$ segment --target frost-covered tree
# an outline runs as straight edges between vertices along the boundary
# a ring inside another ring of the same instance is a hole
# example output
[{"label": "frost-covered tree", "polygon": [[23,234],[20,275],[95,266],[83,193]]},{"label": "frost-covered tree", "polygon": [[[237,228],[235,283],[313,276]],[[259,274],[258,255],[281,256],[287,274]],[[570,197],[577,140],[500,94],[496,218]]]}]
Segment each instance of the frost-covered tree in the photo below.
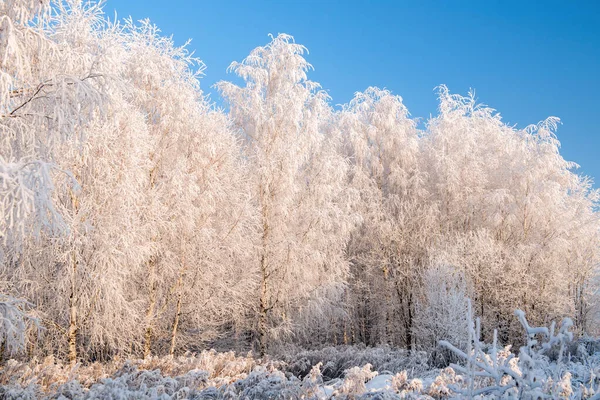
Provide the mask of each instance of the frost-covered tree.
[{"label": "frost-covered tree", "polygon": [[468,307],[469,288],[464,273],[449,265],[432,262],[423,273],[422,280],[422,293],[417,299],[415,310],[415,319],[413,331],[419,348],[432,354],[434,361],[448,361],[446,360],[437,360],[436,358],[443,355],[436,351],[440,340],[447,340],[462,349],[466,349],[468,336],[467,331],[467,320],[466,316]]},{"label": "frost-covered tree", "polygon": [[[439,229],[445,238],[438,242],[438,250],[455,248],[450,264],[463,267],[475,288],[474,309],[482,318],[482,334],[488,341],[492,326],[503,325],[500,321],[509,321],[514,308],[524,308],[534,323],[545,324],[550,319],[573,314],[575,308],[584,309],[583,302],[576,305],[577,289],[585,286],[574,282],[583,274],[591,279],[591,259],[598,260],[597,192],[591,189],[589,182],[574,172],[575,164],[565,161],[559,153],[559,143],[555,135],[558,119],[553,117],[524,129],[517,129],[502,122],[500,115],[488,107],[477,104],[473,95],[466,97],[450,94],[446,87],[440,87],[440,114],[429,121],[423,144],[424,167],[428,176],[427,188],[439,212]],[[499,330],[501,340],[512,339],[518,326]]]},{"label": "frost-covered tree", "polygon": [[[244,259],[245,236],[251,220],[246,196],[244,174],[238,159],[238,144],[223,114],[213,111],[199,89],[197,73],[186,50],[161,37],[155,27],[144,21],[138,27],[128,20],[123,25],[105,20],[97,3],[56,2],[51,13],[44,14],[22,29],[34,29],[48,47],[58,46],[63,58],[47,58],[36,47],[22,57],[24,63],[41,56],[41,84],[30,83],[35,97],[5,120],[8,127],[23,114],[31,133],[32,144],[5,141],[6,154],[45,157],[46,161],[24,163],[23,171],[32,171],[35,189],[25,194],[42,198],[60,220],[63,234],[58,237],[48,230],[36,235],[25,224],[27,210],[17,198],[17,190],[28,190],[27,185],[5,187],[12,195],[10,213],[21,216],[15,233],[22,232],[23,244],[20,253],[7,237],[2,267],[8,291],[28,299],[36,308],[45,327],[42,351],[60,354],[76,363],[82,350],[86,357],[102,358],[121,352],[151,351],[155,329],[168,338],[156,346],[157,351],[174,351],[178,337],[200,337],[241,319],[245,280]],[[58,93],[51,92],[64,75],[69,79]],[[43,174],[48,166],[58,171],[52,181]],[[54,216],[32,202],[41,217]],[[18,162],[4,169],[12,175]],[[79,88],[78,75],[86,86]],[[32,168],[42,164],[41,173]],[[25,130],[23,122],[17,128]]]},{"label": "frost-covered tree", "polygon": [[[141,225],[146,234],[149,251],[147,258],[139,272],[138,281],[145,306],[143,355],[148,356],[152,349],[174,351],[182,325],[190,324],[188,331],[196,331],[196,340],[209,338],[219,326],[240,318],[249,272],[244,267],[249,247],[251,212],[245,190],[245,176],[239,156],[239,144],[229,129],[228,121],[220,112],[214,111],[200,89],[199,79],[203,65],[188,52],[185,46],[177,48],[171,39],[160,35],[158,29],[145,20],[138,27],[128,20],[123,45],[127,52],[127,77],[132,86],[130,102],[143,113],[149,137],[148,164]],[[160,337],[169,337],[169,343],[156,343]],[[185,309],[186,321],[181,319]]]},{"label": "frost-covered tree", "polygon": [[344,254],[347,235],[351,222],[348,204],[349,195],[345,186],[346,161],[336,150],[336,136],[327,132],[332,117],[327,95],[319,89],[319,85],[307,79],[307,72],[311,67],[302,55],[306,49],[294,42],[291,36],[281,34],[273,39],[267,46],[255,48],[243,62],[232,64],[230,68],[246,82],[243,87],[227,82],[220,82],[218,87],[230,105],[230,116],[243,141],[244,157],[248,160],[251,176],[249,191],[259,219],[258,236],[255,241],[256,249],[252,267],[256,274],[256,295],[254,303],[260,352],[264,354],[268,341],[293,323],[294,316],[308,313],[314,315],[323,311],[328,302],[340,294],[349,269]]},{"label": "frost-covered tree", "polygon": [[352,294],[356,302],[354,335],[358,340],[373,344],[381,343],[400,344],[411,348],[413,341],[412,336],[415,296],[420,274],[425,266],[428,246],[436,232],[430,206],[423,191],[423,175],[420,169],[419,133],[400,97],[392,95],[389,91],[370,87],[363,93],[357,93],[352,101],[342,109],[338,117],[338,125],[345,138],[345,149],[352,162],[350,173],[350,185],[360,193],[360,201],[356,206],[363,220],[352,235],[348,251],[352,258],[353,283]]},{"label": "frost-covered tree", "polygon": [[[53,11],[39,14],[23,28],[24,33],[13,38],[20,53],[13,59],[21,63],[14,76],[23,80],[17,87],[22,89],[13,96],[23,102],[9,114],[7,125],[17,133],[11,136],[17,139],[8,145],[11,153],[35,151],[55,170],[54,189],[47,199],[62,221],[63,234],[57,237],[55,230],[44,230],[41,235],[30,228],[21,252],[13,254],[4,265],[3,273],[11,284],[6,288],[25,297],[35,305],[46,330],[43,348],[67,354],[72,363],[76,362],[79,348],[93,349],[97,346],[124,344],[123,337],[129,326],[127,322],[128,306],[127,267],[136,256],[136,243],[128,234],[135,232],[135,201],[140,193],[134,175],[145,161],[143,131],[138,130],[140,122],[123,101],[124,87],[118,68],[118,44],[114,40],[114,34],[118,27],[104,23],[99,5],[76,2],[58,2],[53,4]],[[30,44],[26,42],[27,35],[33,35]],[[129,152],[123,152],[126,147],[134,148]],[[38,212],[45,216],[45,208]]]},{"label": "frost-covered tree", "polygon": [[352,316],[343,336],[353,341],[372,343],[387,342],[411,346],[415,340],[410,335],[419,328],[414,323],[416,300],[429,290],[425,271],[430,259],[456,266],[466,278],[474,295],[474,309],[481,317],[484,338],[492,334],[491,327],[499,326],[500,340],[508,341],[518,337],[519,326],[511,317],[513,308],[525,308],[535,323],[545,323],[551,318],[576,314],[576,324],[583,331],[593,309],[589,299],[593,297],[598,253],[597,192],[591,189],[590,181],[573,172],[575,165],[562,159],[554,132],[558,121],[555,117],[521,130],[506,125],[494,110],[476,103],[473,94],[466,97],[450,94],[447,88],[441,86],[439,114],[429,120],[424,131],[417,130],[401,100],[388,92],[373,88],[361,93],[341,111],[337,123],[346,140],[345,150],[352,161],[349,183],[361,193],[360,212],[363,222],[353,233],[348,249],[352,258],[353,286],[348,295]]}]

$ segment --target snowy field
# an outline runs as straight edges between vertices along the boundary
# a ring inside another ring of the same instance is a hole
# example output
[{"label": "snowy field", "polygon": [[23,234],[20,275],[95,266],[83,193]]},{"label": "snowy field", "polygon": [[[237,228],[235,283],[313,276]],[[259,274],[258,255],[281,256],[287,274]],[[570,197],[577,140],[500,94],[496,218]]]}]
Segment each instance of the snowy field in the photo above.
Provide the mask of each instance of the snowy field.
[{"label": "snowy field", "polygon": [[560,330],[552,346],[530,342],[531,348],[523,346],[518,357],[507,347],[494,352],[490,346],[474,346],[470,359],[459,362],[463,367],[430,368],[426,354],[382,347],[338,346],[315,351],[293,351],[277,359],[258,359],[250,355],[236,355],[232,352],[209,351],[177,357],[155,357],[144,360],[115,360],[109,363],[71,367],[52,358],[23,363],[12,360],[5,364],[0,375],[0,396],[4,399],[294,399],[421,399],[470,398],[484,399],[505,398],[552,398],[577,399],[598,398],[598,376],[600,372],[600,353],[595,352],[600,344],[592,340],[561,344]]}]

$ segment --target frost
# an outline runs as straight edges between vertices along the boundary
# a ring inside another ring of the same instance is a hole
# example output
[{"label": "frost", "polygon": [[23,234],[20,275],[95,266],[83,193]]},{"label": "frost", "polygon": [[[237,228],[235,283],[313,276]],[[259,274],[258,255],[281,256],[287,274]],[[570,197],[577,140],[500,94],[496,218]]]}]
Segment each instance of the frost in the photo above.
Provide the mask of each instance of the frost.
[{"label": "frost", "polygon": [[201,88],[204,65],[186,45],[164,35],[149,21],[115,20],[104,15],[102,1],[60,0],[0,0],[0,369],[1,398],[311,398],[318,399],[451,397],[560,398],[599,397],[600,331],[600,192],[561,155],[556,116],[523,128],[506,124],[496,110],[477,102],[474,92],[458,95],[443,85],[437,88],[439,110],[423,123],[412,117],[401,96],[371,86],[338,108],[319,83],[312,81],[308,50],[288,34],[277,34],[229,68],[238,81],[216,84],[228,107],[220,110]]},{"label": "frost", "polygon": [[[507,349],[484,350],[485,346],[475,340],[472,354],[463,359],[463,363],[442,369],[420,370],[416,376],[411,376],[405,369],[394,375],[384,372],[374,371],[371,365],[355,366],[346,370],[341,378],[325,379],[321,372],[322,364],[318,363],[301,379],[285,370],[286,363],[279,361],[263,361],[211,351],[177,358],[169,357],[82,366],[75,371],[52,359],[24,364],[12,360],[3,369],[0,382],[0,393],[3,398],[83,399],[113,398],[120,399],[296,399],[331,400],[370,399],[439,399],[472,397],[477,399],[592,398],[599,390],[600,354],[581,354],[578,360],[551,360],[543,355],[545,341],[529,351],[536,363],[525,362]],[[544,330],[529,330],[538,334],[544,334]]]}]

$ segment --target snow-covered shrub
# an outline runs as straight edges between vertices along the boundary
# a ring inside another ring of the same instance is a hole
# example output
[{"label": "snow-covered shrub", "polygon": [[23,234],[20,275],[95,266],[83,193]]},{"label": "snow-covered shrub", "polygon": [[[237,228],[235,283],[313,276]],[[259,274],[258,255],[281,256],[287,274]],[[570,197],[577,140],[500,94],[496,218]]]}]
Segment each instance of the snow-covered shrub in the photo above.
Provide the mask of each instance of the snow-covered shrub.
[{"label": "snow-covered shrub", "polygon": [[457,375],[453,368],[449,367],[443,369],[430,385],[429,385],[427,393],[431,396],[437,399],[445,398],[449,397],[452,393],[450,387],[458,384],[459,385],[463,383],[463,376]]},{"label": "snow-covered shrub", "polygon": [[468,339],[466,314],[468,297],[466,279],[460,271],[449,265],[442,263],[434,263],[423,273],[423,295],[421,300],[416,303],[415,320],[413,332],[420,349],[430,353],[431,364],[447,366],[451,361],[457,361],[455,357],[449,357],[452,353],[447,352],[445,348],[439,346],[439,340],[447,340],[462,349],[466,348],[466,344]]},{"label": "snow-covered shrub", "polygon": [[282,367],[287,371],[299,377],[303,377],[308,374],[315,365],[322,363],[322,373],[325,380],[329,380],[344,377],[344,371],[356,366],[371,364],[374,370],[389,372],[393,374],[405,370],[410,371],[412,375],[420,373],[429,369],[427,362],[428,357],[427,353],[420,351],[410,351],[394,348],[388,346],[368,347],[362,345],[350,346],[345,345],[341,346],[329,347],[318,350],[308,350],[296,349],[283,351],[277,356],[288,365]]},{"label": "snow-covered shrub", "polygon": [[12,385],[0,385],[0,398],[7,400],[35,400],[39,398],[40,393],[39,388],[35,385],[30,385],[23,387],[17,384]]},{"label": "snow-covered shrub", "polygon": [[[166,399],[187,398],[190,390],[190,388],[182,384],[185,380],[178,380],[161,374],[160,370],[155,370],[151,371],[145,370],[140,371],[135,367],[130,364],[127,364],[113,377],[105,379],[98,383],[93,385],[86,394],[86,398],[92,399],[99,398],[124,398],[155,399],[162,398]],[[206,381],[206,379],[200,381],[203,385]]]},{"label": "snow-covered shrub", "polygon": [[84,388],[80,382],[76,380],[70,380],[62,384],[57,386],[57,391],[48,397],[51,399],[56,399],[60,400],[69,399],[81,399],[86,396],[86,392]]},{"label": "snow-covered shrub", "polygon": [[[173,388],[189,387],[194,388],[204,388],[210,385],[220,387],[244,379],[258,365],[252,356],[236,356],[233,352],[219,353],[211,350],[179,357],[153,357],[143,360],[131,360],[123,361],[117,359],[107,363],[94,363],[87,365],[78,365],[74,368],[52,357],[48,357],[41,361],[35,359],[25,362],[10,360],[5,364],[0,374],[0,385],[7,387],[17,386],[23,388],[34,385],[40,393],[52,394],[60,392],[62,385],[75,381],[87,390],[105,379],[112,379],[108,386],[120,386],[124,378],[129,381],[128,385],[141,386],[139,380],[143,380],[147,387],[151,381],[160,381],[166,392],[173,392]],[[152,383],[149,387],[154,387],[158,384]],[[103,387],[95,390],[109,390]],[[275,369],[271,364],[270,369]],[[171,381],[166,381],[167,376]]]},{"label": "snow-covered shrub", "polygon": [[[524,311],[518,310],[514,312],[526,333],[526,345],[520,348],[518,356],[498,350],[497,334],[494,330],[494,340],[491,346],[485,346],[480,340],[480,323],[478,318],[473,322],[470,303],[468,311],[469,327],[469,343],[466,353],[444,340],[439,343],[453,352],[463,360],[464,365],[453,364],[452,367],[463,374],[465,381],[463,385],[448,385],[450,391],[467,396],[505,396],[523,399],[532,399],[552,397],[570,398],[576,391],[578,397],[584,392],[596,391],[593,386],[586,390],[582,385],[574,390],[571,380],[572,374],[566,370],[567,366],[564,362],[566,345],[572,340],[573,334],[568,330],[574,325],[568,317],[563,320],[557,332],[554,321],[550,327],[531,327],[526,319]],[[558,347],[556,362],[552,363],[547,353]]]},{"label": "snow-covered shrub", "polygon": [[414,379],[408,380],[408,376],[407,371],[402,371],[397,374],[393,376],[391,382],[393,390],[399,394],[403,397],[413,394],[418,394],[422,392],[423,388],[423,382],[419,379]]},{"label": "snow-covered shrub", "polygon": [[[474,342],[469,356],[463,351],[463,364],[439,370],[401,371],[394,375],[383,370],[377,371],[369,365],[355,366],[346,370],[343,378],[327,379],[321,374],[322,364],[315,365],[303,379],[283,370],[284,363],[268,360],[254,360],[243,362],[244,358],[212,352],[175,358],[117,361],[102,364],[80,365],[73,368],[51,358],[38,362],[21,363],[10,360],[0,370],[0,398],[15,399],[204,399],[224,400],[243,399],[309,399],[313,400],[420,399],[473,398],[480,400],[501,398],[508,399],[540,398],[545,399],[588,399],[598,395],[600,379],[600,354],[590,354],[583,360],[572,361],[565,357],[555,362],[543,354],[544,345],[553,340],[544,340],[532,346],[531,359],[535,360],[533,371],[524,371],[529,365],[510,351],[510,347],[501,348]],[[555,345],[559,344],[562,329],[554,333],[548,328],[549,336],[554,338]],[[536,331],[539,338],[545,332],[530,327],[530,332]],[[211,372],[198,369],[203,363]],[[253,365],[250,371],[244,372],[249,364]]]},{"label": "snow-covered shrub", "polygon": [[293,376],[288,379],[284,373],[280,371],[268,371],[265,367],[260,367],[248,375],[246,379],[239,381],[234,384],[236,394],[242,399],[289,399],[300,398],[302,391],[301,385],[299,380]]},{"label": "snow-covered shrub", "polygon": [[372,371],[372,364],[367,364],[362,367],[353,367],[344,372],[345,377],[343,382],[339,389],[333,394],[361,395],[366,391],[366,382],[374,378],[379,373]]},{"label": "snow-covered shrub", "polygon": [[321,392],[321,388],[323,385],[323,377],[321,371],[322,363],[319,363],[311,369],[310,373],[306,375],[302,381],[302,388],[307,396],[316,396]]},{"label": "snow-covered shrub", "polygon": [[[172,376],[177,376],[182,375],[192,370],[199,370],[206,371],[211,379],[223,379],[223,377],[229,377],[234,380],[244,377],[253,370],[257,363],[251,354],[244,356],[238,356],[233,352],[218,352],[214,350],[207,350],[199,353],[189,353],[183,356],[175,357],[149,357],[145,359],[136,361],[135,364],[141,369],[159,369],[165,374]],[[226,384],[230,381],[223,381],[222,384]]]}]

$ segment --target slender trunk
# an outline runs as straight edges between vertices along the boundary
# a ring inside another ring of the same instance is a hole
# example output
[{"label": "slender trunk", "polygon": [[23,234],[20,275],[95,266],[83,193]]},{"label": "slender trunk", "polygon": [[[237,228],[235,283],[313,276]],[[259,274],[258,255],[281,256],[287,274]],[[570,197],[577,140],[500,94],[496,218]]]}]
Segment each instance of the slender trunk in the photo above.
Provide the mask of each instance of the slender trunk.
[{"label": "slender trunk", "polygon": [[183,289],[182,286],[183,282],[183,274],[180,274],[177,284],[178,291],[178,295],[176,307],[176,312],[175,317],[172,328],[171,338],[171,342],[169,354],[172,356],[174,355],[175,346],[176,342],[176,337],[181,314],[181,310]]},{"label": "slender trunk", "polygon": [[[334,346],[337,346],[338,344],[338,334],[337,330],[338,328],[336,325],[335,320],[332,324],[333,328],[333,340]],[[328,339],[327,337],[326,340]]]},{"label": "slender trunk", "polygon": [[480,339],[483,343],[485,340],[485,332],[483,328],[483,324],[481,321],[485,321],[484,311],[484,307],[485,299],[483,293],[482,293],[481,299],[480,312],[480,325],[481,329],[480,333],[481,335]]},{"label": "slender trunk", "polygon": [[412,334],[413,320],[412,305],[412,294],[410,291],[408,294],[408,300],[407,309],[408,313],[406,323],[407,350],[412,350],[413,346],[412,341],[413,341]]},{"label": "slender trunk", "polygon": [[389,284],[389,269],[386,264],[383,268],[384,289],[385,295],[385,323],[383,335],[383,342],[387,344],[391,344],[390,335],[390,330],[391,320],[390,316],[391,308],[391,298]]},{"label": "slender trunk", "polygon": [[178,327],[180,322],[183,294],[183,278],[186,271],[187,267],[185,256],[184,245],[186,241],[182,235],[180,254],[181,263],[181,267],[179,272],[179,276],[176,284],[177,298],[176,309],[175,316],[172,328],[171,338],[171,342],[169,354],[173,356],[175,348],[176,341],[176,337],[178,332]]},{"label": "slender trunk", "polygon": [[77,335],[78,327],[77,314],[76,285],[77,261],[75,253],[73,251],[71,262],[72,262],[71,269],[71,291],[69,299],[69,317],[68,340],[68,355],[71,366],[75,365],[77,361]]},{"label": "slender trunk", "polygon": [[75,365],[77,361],[77,346],[76,348],[77,340],[77,325],[76,316],[77,318],[76,308],[73,304],[70,307],[70,322],[68,332],[68,346],[69,350],[68,353],[69,359],[71,366]]},{"label": "slender trunk", "polygon": [[4,354],[6,350],[6,341],[4,340],[3,339],[0,345],[0,365],[3,365],[5,360],[4,359]]},{"label": "slender trunk", "polygon": [[[396,290],[401,309],[401,314],[403,317],[403,321],[405,337],[405,345],[408,350],[412,350],[412,339],[413,341],[412,332],[413,323],[412,304],[412,294],[410,290],[406,288],[402,288],[400,282],[396,279]],[[410,286],[407,283],[406,286]]]},{"label": "slender trunk", "polygon": [[[344,316],[343,319],[343,343],[344,345],[348,345],[349,343],[348,330],[348,319],[353,317],[350,315],[348,316]],[[347,291],[345,294],[345,302],[349,303],[349,295]]]},{"label": "slender trunk", "polygon": [[261,265],[261,293],[260,298],[259,321],[258,327],[260,352],[260,356],[262,357],[266,354],[267,340],[267,314],[268,310],[267,301],[268,301],[267,296],[268,291],[267,288],[267,278],[265,261],[265,256],[264,253],[261,257],[260,267]]},{"label": "slender trunk", "polygon": [[350,327],[350,339],[352,344],[355,344],[357,341],[357,328],[354,318],[351,322]]},{"label": "slender trunk", "polygon": [[[151,355],[151,351],[153,328],[155,311],[157,299],[156,265],[156,261],[152,258],[147,262],[150,285],[148,309],[147,307],[143,347],[143,358],[146,359]],[[154,155],[152,155],[151,160],[155,163],[149,173],[149,188],[152,190],[155,186],[155,180],[158,169],[158,165],[160,160],[154,161]],[[151,241],[155,241],[154,237]]]},{"label": "slender trunk", "polygon": [[267,348],[267,325],[268,313],[270,309],[268,295],[268,280],[269,276],[268,271],[268,246],[270,230],[269,227],[269,211],[266,199],[267,195],[264,187],[261,183],[259,190],[261,199],[262,229],[262,246],[260,260],[261,283],[260,292],[259,316],[258,327],[260,356],[264,358]]},{"label": "slender trunk", "polygon": [[[74,248],[71,254],[71,291],[69,299],[69,326],[67,334],[68,336],[68,355],[71,366],[75,365],[77,361],[77,337],[78,329],[77,310],[76,287],[76,280],[78,261]],[[75,194],[74,191],[70,190],[70,196],[74,214],[77,214],[79,207],[79,200]]]},{"label": "slender trunk", "polygon": [[347,328],[347,323],[348,322],[344,321],[343,339],[343,343],[344,345],[348,345],[349,344],[349,340]]},{"label": "slender trunk", "polygon": [[156,281],[155,274],[156,265],[154,260],[150,260],[148,263],[149,269],[150,287],[149,298],[149,302],[147,311],[146,316],[146,327],[144,337],[144,348],[143,353],[144,359],[148,358],[151,354],[151,349],[153,329],[155,311],[157,299],[157,285]]},{"label": "slender trunk", "polygon": [[583,334],[585,331],[586,322],[585,297],[584,298],[585,290],[585,280],[580,277],[575,285],[575,305],[576,309],[575,320],[575,325],[579,333]]},{"label": "slender trunk", "polygon": [[361,306],[360,332],[363,342],[368,345],[371,345],[370,340],[370,335],[368,334],[367,327],[368,322],[367,319],[369,315],[369,303],[363,292],[363,300]]},{"label": "slender trunk", "polygon": [[27,357],[28,359],[32,359],[34,357],[35,345],[39,340],[39,333],[40,332],[36,331],[31,334],[35,335],[35,339],[29,340],[27,344]]}]

